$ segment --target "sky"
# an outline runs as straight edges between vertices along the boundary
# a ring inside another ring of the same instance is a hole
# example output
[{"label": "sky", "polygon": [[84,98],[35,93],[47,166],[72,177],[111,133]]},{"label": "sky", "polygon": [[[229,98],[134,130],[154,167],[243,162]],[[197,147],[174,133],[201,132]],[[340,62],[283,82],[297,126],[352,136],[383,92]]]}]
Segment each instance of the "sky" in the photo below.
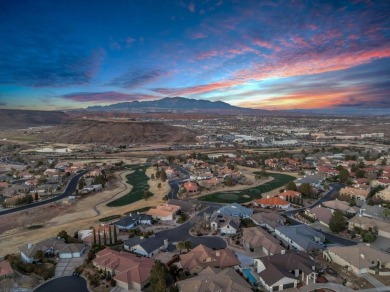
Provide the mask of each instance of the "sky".
[{"label": "sky", "polygon": [[390,1],[352,0],[348,1],[302,0],[277,1],[225,0],[163,0],[125,0],[30,0],[0,0],[0,108],[62,110],[137,100],[144,101],[176,96],[214,101],[220,100],[236,106],[277,110],[292,109],[346,108],[353,109],[390,109]]}]

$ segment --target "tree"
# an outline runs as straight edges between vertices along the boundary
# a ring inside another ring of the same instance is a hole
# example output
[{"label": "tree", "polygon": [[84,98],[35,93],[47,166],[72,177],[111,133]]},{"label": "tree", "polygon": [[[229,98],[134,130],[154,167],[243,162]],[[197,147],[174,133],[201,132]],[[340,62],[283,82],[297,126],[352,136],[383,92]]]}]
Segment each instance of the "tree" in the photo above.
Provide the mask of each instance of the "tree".
[{"label": "tree", "polygon": [[339,174],[339,181],[342,183],[347,183],[349,180],[349,173],[347,169],[342,169]]},{"label": "tree", "polygon": [[157,169],[155,176],[157,179],[160,178],[161,172],[158,170]]},{"label": "tree", "polygon": [[155,174],[151,174],[151,179],[154,180],[155,178]]},{"label": "tree", "polygon": [[381,164],[382,166],[386,166],[387,164],[387,160],[385,157],[383,160],[382,158]]},{"label": "tree", "polygon": [[232,178],[231,177],[227,177],[225,181],[225,185],[228,186],[233,186],[234,184],[234,182]]},{"label": "tree", "polygon": [[38,193],[36,192],[35,191],[34,197],[35,201],[38,201],[39,197]]},{"label": "tree", "polygon": [[162,169],[160,176],[161,181],[164,182],[167,180],[167,176],[165,171],[163,170]]},{"label": "tree", "polygon": [[314,189],[312,188],[310,184],[306,183],[304,183],[300,185],[297,190],[305,196],[308,197],[312,197],[315,193]]},{"label": "tree", "polygon": [[58,234],[57,237],[62,238],[66,241],[67,240],[69,236],[65,230],[61,230]]},{"label": "tree", "polygon": [[37,260],[42,262],[42,260],[43,260],[45,256],[42,250],[37,250],[35,253],[34,258],[37,259]]},{"label": "tree", "polygon": [[[111,246],[113,244],[112,239],[111,225],[109,225],[109,240]],[[115,229],[115,226],[114,227]]]},{"label": "tree", "polygon": [[165,292],[167,288],[167,284],[166,280],[168,275],[168,271],[166,267],[162,263],[158,261],[153,267],[151,271],[150,284],[151,282],[151,290],[154,292]]},{"label": "tree", "polygon": [[96,239],[96,231],[94,227],[93,229],[93,242],[95,246],[97,242]]},{"label": "tree", "polygon": [[114,224],[114,242],[116,245],[117,241],[117,228]]},{"label": "tree", "polygon": [[160,188],[161,188],[161,183],[158,183],[157,187]]},{"label": "tree", "polygon": [[366,171],[362,169],[358,169],[356,172],[356,177],[359,178],[364,178],[366,174]]},{"label": "tree", "polygon": [[297,187],[295,183],[292,181],[287,184],[286,189],[289,190],[297,191]]},{"label": "tree", "polygon": [[329,223],[329,227],[332,232],[337,233],[338,233],[346,229],[346,221],[344,217],[342,212],[339,210],[335,210],[332,215]]}]

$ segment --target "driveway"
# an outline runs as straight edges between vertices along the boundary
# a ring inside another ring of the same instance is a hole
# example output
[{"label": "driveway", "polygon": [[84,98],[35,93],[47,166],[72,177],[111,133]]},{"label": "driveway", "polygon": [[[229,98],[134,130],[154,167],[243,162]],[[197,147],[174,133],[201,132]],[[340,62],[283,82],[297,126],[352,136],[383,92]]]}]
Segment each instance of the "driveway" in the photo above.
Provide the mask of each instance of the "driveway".
[{"label": "driveway", "polygon": [[87,287],[87,283],[85,279],[81,277],[65,276],[67,277],[64,277],[56,278],[45,283],[33,290],[35,292],[70,292],[68,291],[75,292],[89,292],[88,288]]},{"label": "driveway", "polygon": [[79,257],[81,258],[63,259],[59,259],[59,260],[56,266],[55,273],[55,277],[67,276],[71,276],[75,270],[75,268],[76,268],[82,264],[84,260],[84,257]]}]

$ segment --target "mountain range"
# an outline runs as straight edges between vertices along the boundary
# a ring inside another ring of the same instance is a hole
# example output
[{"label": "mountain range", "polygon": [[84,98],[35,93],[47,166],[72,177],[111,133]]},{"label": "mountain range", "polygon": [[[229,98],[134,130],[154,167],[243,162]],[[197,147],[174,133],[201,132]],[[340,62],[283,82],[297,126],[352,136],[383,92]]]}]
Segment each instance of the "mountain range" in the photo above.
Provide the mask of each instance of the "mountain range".
[{"label": "mountain range", "polygon": [[347,107],[316,109],[302,109],[280,110],[270,110],[246,108],[231,105],[221,101],[214,101],[184,98],[185,97],[166,97],[158,100],[148,101],[140,101],[122,102],[104,106],[91,106],[84,109],[72,110],[79,112],[111,112],[134,113],[197,113],[216,114],[237,115],[241,114],[256,115],[347,115],[356,116],[379,115],[390,115],[390,109],[374,109]]}]

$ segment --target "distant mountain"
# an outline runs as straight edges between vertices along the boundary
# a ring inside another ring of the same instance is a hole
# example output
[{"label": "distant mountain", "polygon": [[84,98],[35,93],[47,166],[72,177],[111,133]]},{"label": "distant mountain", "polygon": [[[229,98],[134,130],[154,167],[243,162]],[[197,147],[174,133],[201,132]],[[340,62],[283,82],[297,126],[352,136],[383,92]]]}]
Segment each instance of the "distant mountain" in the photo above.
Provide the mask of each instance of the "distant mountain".
[{"label": "distant mountain", "polygon": [[63,112],[57,111],[46,111],[24,110],[0,109],[0,130],[17,129],[22,129],[30,127],[47,126],[61,125],[66,122],[69,116]]},{"label": "distant mountain", "polygon": [[159,100],[149,101],[141,101],[124,102],[103,106],[91,106],[81,111],[94,112],[164,112],[168,113],[169,112],[176,113],[180,112],[197,113],[195,112],[206,113],[231,114],[251,114],[270,113],[269,111],[257,109],[252,109],[237,107],[221,101],[216,101],[214,102],[206,100],[191,99],[180,97],[167,97]]}]

